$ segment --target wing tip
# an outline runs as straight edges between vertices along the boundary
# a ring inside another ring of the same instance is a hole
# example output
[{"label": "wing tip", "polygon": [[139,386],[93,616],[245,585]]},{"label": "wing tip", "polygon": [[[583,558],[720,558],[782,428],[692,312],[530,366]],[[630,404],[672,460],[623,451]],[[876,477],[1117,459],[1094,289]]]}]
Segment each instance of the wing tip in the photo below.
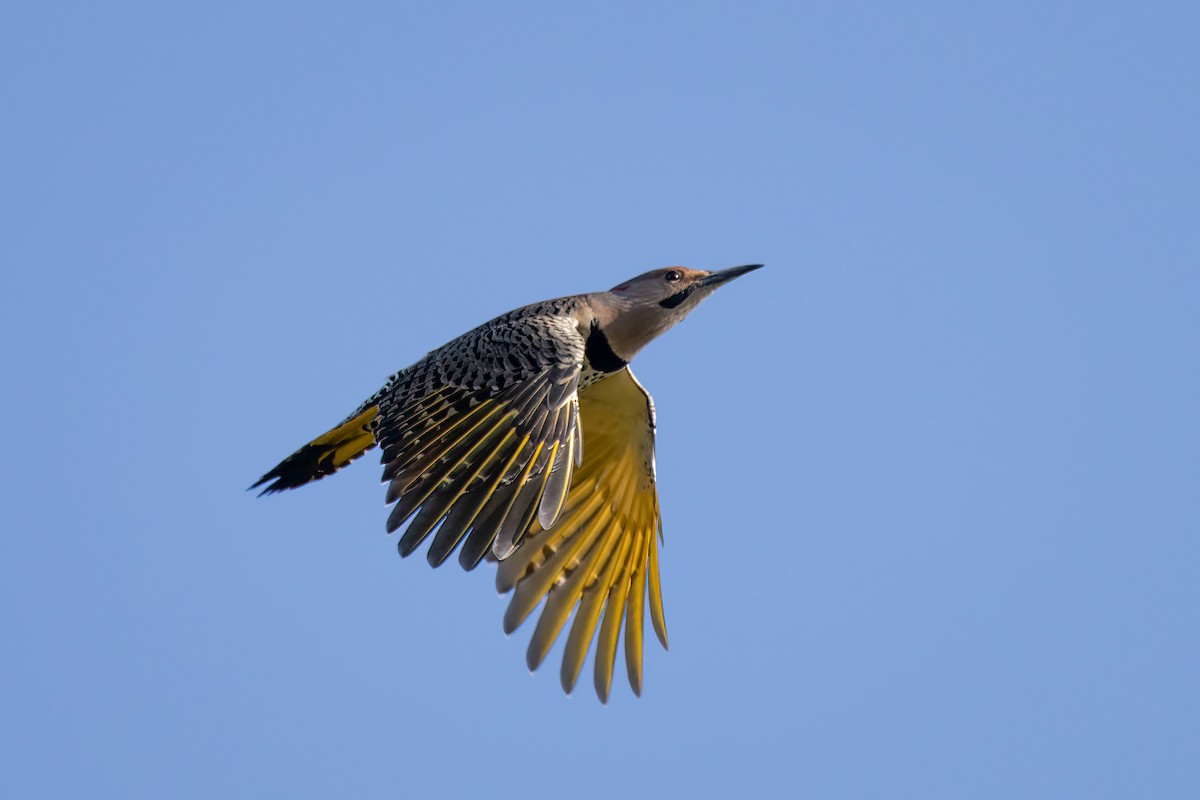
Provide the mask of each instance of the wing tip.
[{"label": "wing tip", "polygon": [[531,674],[535,673],[542,661],[542,655],[534,650],[534,646],[536,639],[532,640],[526,653],[526,665]]}]

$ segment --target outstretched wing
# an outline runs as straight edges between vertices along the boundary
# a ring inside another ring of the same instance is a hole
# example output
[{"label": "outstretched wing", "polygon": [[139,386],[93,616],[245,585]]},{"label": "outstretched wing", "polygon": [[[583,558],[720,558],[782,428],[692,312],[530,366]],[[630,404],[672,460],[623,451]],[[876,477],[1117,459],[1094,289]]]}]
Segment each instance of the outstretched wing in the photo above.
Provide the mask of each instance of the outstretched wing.
[{"label": "outstretched wing", "polygon": [[390,534],[411,519],[398,544],[401,555],[409,555],[436,529],[427,559],[437,567],[465,540],[459,561],[470,570],[493,548],[501,558],[521,543],[525,531],[553,527],[563,506],[581,444],[576,393],[585,346],[572,317],[515,312],[467,333],[398,374],[378,399],[379,413],[375,423],[375,439],[383,449],[384,480],[389,483],[387,501],[394,504],[386,527]]},{"label": "outstretched wing", "polygon": [[541,663],[573,610],[577,608],[567,641],[561,671],[562,686],[571,693],[599,624],[594,670],[595,689],[602,702],[607,700],[622,620],[625,624],[625,658],[629,679],[635,695],[641,692],[643,622],[647,583],[652,624],[665,649],[667,642],[658,569],[656,531],[661,539],[661,523],[655,483],[654,442],[655,420],[652,400],[627,368],[579,392],[580,418],[588,448],[557,522],[546,531],[530,525],[523,546],[498,565],[497,588],[502,592],[516,589],[504,618],[505,632],[513,632],[545,597],[546,602],[526,655],[531,671]]}]

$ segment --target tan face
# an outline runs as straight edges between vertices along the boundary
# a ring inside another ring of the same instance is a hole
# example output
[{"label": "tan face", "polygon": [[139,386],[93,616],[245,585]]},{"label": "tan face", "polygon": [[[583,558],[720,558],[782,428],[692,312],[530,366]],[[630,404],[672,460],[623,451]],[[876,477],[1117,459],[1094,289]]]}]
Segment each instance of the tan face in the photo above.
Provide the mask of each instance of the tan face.
[{"label": "tan face", "polygon": [[653,270],[616,286],[609,293],[615,302],[611,306],[612,316],[604,320],[606,333],[615,352],[627,361],[647,343],[680,321],[706,297],[721,285],[762,265],[748,265],[715,272],[677,267],[671,267]]},{"label": "tan face", "polygon": [[610,291],[621,299],[640,305],[649,305],[657,302],[665,309],[677,308],[692,296],[702,285],[702,281],[713,273],[682,267],[668,267],[650,271],[616,286]]}]

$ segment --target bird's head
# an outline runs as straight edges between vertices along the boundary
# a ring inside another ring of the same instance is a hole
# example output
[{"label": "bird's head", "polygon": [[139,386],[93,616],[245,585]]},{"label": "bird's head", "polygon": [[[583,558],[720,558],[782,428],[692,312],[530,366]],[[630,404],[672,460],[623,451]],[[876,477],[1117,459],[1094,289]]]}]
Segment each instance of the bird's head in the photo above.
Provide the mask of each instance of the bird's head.
[{"label": "bird's head", "polygon": [[676,267],[653,270],[620,284],[601,296],[598,312],[599,321],[614,352],[627,362],[646,344],[680,321],[720,286],[739,276],[764,266],[753,264],[713,272]]}]

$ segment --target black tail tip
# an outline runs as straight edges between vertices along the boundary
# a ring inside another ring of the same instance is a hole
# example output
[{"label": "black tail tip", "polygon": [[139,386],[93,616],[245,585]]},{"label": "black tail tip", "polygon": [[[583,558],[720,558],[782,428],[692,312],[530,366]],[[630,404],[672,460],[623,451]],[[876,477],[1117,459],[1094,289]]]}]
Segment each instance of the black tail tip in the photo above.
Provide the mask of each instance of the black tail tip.
[{"label": "black tail tip", "polygon": [[260,497],[281,492],[303,484],[298,483],[290,485],[287,485],[283,477],[274,471],[268,473],[245,490],[248,491],[253,491],[269,481],[274,480],[274,482],[260,491],[257,496]]},{"label": "black tail tip", "polygon": [[337,467],[332,464],[333,448],[316,446],[308,444],[281,462],[246,490],[250,491],[270,481],[274,481],[260,492],[258,496],[273,494],[292,489],[321,478],[336,471]]}]

